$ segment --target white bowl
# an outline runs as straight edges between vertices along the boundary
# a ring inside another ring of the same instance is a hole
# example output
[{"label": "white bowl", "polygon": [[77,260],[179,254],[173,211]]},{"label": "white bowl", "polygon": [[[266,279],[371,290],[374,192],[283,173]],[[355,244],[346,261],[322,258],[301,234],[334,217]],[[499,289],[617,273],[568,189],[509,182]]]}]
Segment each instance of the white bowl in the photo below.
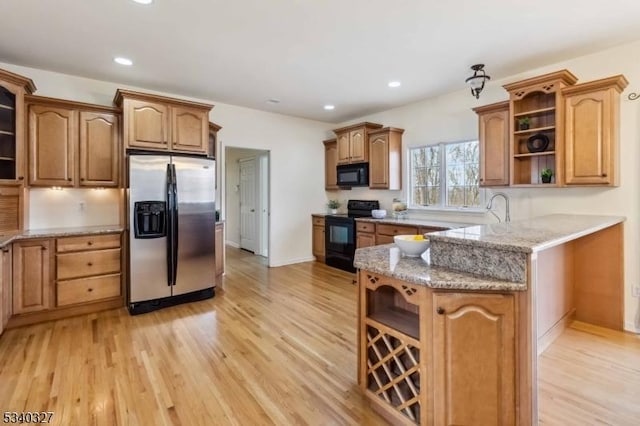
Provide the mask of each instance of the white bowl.
[{"label": "white bowl", "polygon": [[373,218],[381,219],[386,217],[387,211],[385,210],[381,210],[375,209],[371,211],[371,214]]},{"label": "white bowl", "polygon": [[[394,238],[394,243],[398,246],[405,256],[410,257],[419,257],[423,253],[430,247],[430,243],[429,239],[421,235],[395,235]],[[417,237],[423,237],[423,239],[419,240],[414,239]]]}]

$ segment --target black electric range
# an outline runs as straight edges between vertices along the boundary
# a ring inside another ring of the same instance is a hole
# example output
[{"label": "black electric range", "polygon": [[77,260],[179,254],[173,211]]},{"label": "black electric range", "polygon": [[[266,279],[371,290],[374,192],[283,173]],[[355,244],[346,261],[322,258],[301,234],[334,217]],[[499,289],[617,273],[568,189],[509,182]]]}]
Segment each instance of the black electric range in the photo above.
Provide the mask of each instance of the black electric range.
[{"label": "black electric range", "polygon": [[376,200],[349,200],[347,204],[347,214],[325,215],[325,261],[327,265],[351,272],[355,272],[356,270],[353,265],[354,256],[356,245],[356,235],[355,218],[360,217],[371,217],[371,211],[375,209],[379,209],[379,202]]}]

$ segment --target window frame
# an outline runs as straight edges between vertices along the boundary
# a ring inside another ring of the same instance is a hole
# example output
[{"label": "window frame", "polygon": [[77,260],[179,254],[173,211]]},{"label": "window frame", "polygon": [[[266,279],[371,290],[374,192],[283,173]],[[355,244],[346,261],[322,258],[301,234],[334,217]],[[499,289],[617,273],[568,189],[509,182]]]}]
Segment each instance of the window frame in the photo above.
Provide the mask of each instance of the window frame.
[{"label": "window frame", "polygon": [[[473,139],[461,140],[420,145],[407,147],[406,158],[408,166],[406,175],[407,201],[407,206],[409,210],[429,211],[439,211],[469,213],[485,213],[486,209],[483,207],[485,203],[485,189],[478,184],[479,192],[479,205],[470,207],[466,206],[447,206],[447,172],[446,149],[447,145],[458,144],[472,142],[477,142],[479,147],[479,139]],[[439,145],[439,177],[440,181],[439,190],[439,198],[442,203],[427,206],[414,204],[413,195],[412,172],[413,174],[412,153],[413,150],[426,148]],[[480,164],[478,164],[478,178],[480,178]]]}]

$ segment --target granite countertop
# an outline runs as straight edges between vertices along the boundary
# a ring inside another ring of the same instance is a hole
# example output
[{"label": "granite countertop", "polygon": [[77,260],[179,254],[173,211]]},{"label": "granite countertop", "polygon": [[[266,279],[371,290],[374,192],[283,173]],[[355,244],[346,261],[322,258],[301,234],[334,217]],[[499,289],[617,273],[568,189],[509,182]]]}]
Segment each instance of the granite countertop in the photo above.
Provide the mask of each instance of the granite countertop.
[{"label": "granite countertop", "polygon": [[49,238],[86,235],[103,234],[122,232],[125,227],[118,225],[107,225],[103,226],[89,226],[81,227],[59,228],[55,228],[31,230],[20,231],[5,233],[0,235],[0,248],[9,244],[16,240],[32,239],[39,238]]},{"label": "granite countertop", "polygon": [[420,285],[424,285],[432,288],[447,289],[480,290],[509,291],[524,291],[527,287],[526,283],[507,281],[460,272],[436,266],[430,265],[430,250],[426,251],[421,257],[411,258],[403,256],[395,244],[382,245],[357,249],[355,253],[354,266],[358,268]]},{"label": "granite countertop", "polygon": [[622,222],[626,219],[620,216],[575,215],[569,214],[554,214],[545,216],[507,223],[501,223],[473,226],[465,228],[438,232],[430,235],[430,239],[434,242],[440,241],[449,243],[529,253],[541,251],[598,231]]},{"label": "granite countertop", "polygon": [[400,219],[392,218],[385,218],[381,219],[371,218],[356,218],[356,221],[368,222],[386,224],[410,226],[439,227],[439,228],[454,229],[466,227],[476,225],[474,224],[463,223],[426,219],[422,219],[404,218]]}]

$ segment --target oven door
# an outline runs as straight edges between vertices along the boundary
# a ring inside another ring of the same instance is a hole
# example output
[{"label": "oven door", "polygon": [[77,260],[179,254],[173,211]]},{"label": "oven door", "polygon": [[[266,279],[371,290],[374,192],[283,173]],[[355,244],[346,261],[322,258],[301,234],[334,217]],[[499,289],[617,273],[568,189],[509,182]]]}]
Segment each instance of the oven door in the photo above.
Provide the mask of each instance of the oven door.
[{"label": "oven door", "polygon": [[355,221],[351,218],[345,217],[325,216],[325,260],[326,264],[351,272],[355,272],[353,264],[355,249]]}]

